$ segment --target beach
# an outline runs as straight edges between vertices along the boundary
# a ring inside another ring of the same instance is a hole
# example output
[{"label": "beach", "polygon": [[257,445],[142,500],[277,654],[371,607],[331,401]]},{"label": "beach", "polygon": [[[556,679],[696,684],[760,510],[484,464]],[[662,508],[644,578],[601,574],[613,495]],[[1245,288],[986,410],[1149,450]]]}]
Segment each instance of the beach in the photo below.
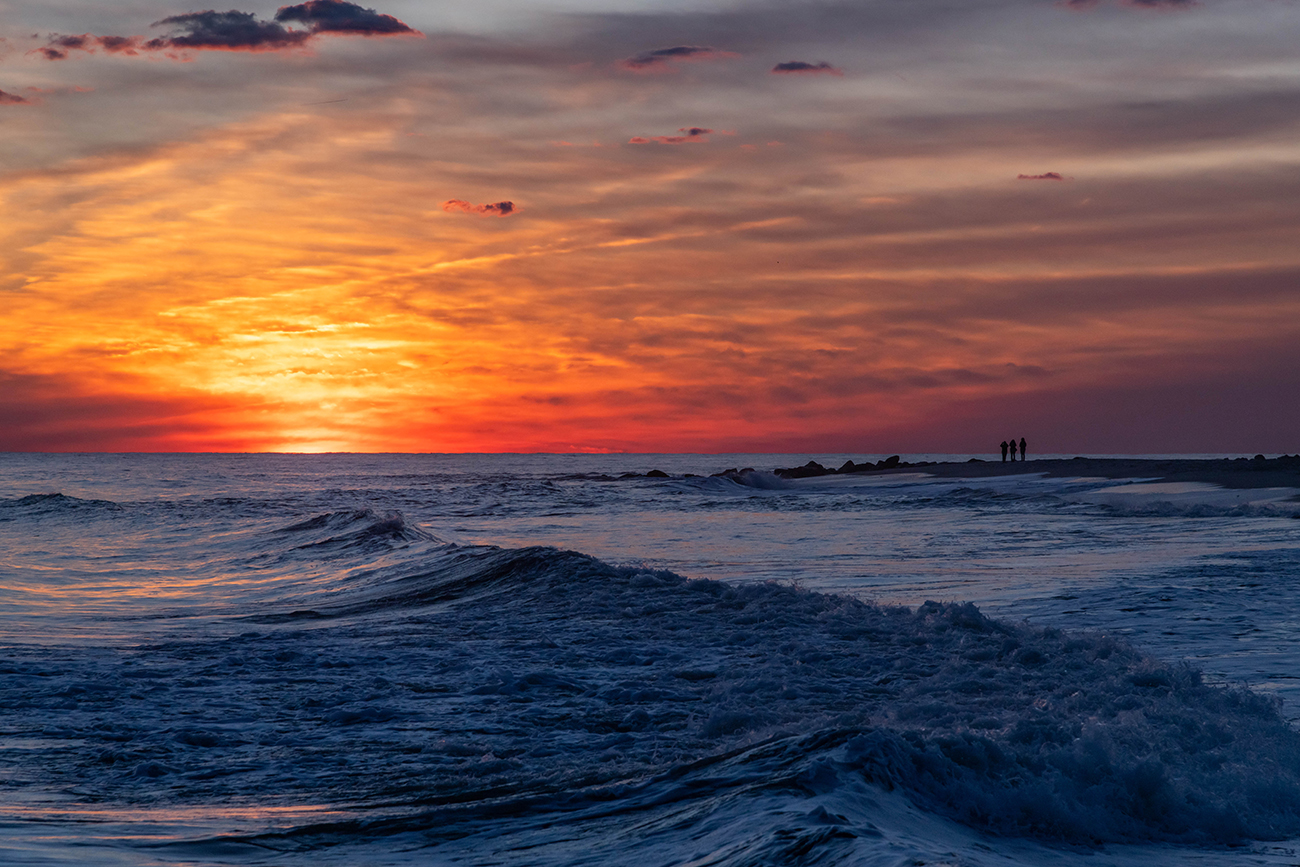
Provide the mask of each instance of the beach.
[{"label": "beach", "polygon": [[[971,462],[930,464],[923,471],[940,478],[973,479],[1005,475],[1039,473],[1058,478],[1079,477],[1094,477],[1110,479],[1138,479],[1163,482],[1197,482],[1239,489],[1285,487],[1300,487],[1300,455],[1259,459],[1251,458],[1193,459],[1163,458],[1154,459],[1079,457],[1067,459],[1039,459],[1031,457],[1025,461],[1003,462],[994,459]],[[881,472],[902,472],[906,470],[887,470]]]}]

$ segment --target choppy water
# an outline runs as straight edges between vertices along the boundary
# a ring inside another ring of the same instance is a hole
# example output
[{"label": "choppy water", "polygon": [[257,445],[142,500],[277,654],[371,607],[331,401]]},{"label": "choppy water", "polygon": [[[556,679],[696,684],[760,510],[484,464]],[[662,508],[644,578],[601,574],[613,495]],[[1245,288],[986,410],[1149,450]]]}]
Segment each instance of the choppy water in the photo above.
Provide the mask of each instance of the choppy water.
[{"label": "choppy water", "polygon": [[[731,466],[786,467],[810,456],[43,456],[0,455],[0,862],[20,864],[961,864],[1300,864],[1300,735],[1300,654],[1293,639],[1300,610],[1300,508],[1290,491],[1223,491],[1205,486],[1023,476],[956,481],[917,474],[740,483],[705,475]],[[618,478],[657,467],[671,478]]]}]

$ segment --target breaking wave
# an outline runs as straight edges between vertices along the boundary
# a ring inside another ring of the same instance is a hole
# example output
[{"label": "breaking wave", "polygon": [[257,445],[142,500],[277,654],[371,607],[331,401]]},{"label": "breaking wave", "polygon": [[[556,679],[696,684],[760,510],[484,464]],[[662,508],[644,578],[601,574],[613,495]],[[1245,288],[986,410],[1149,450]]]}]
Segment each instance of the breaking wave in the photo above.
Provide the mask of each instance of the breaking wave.
[{"label": "breaking wave", "polygon": [[[293,744],[272,738],[262,750],[248,734],[238,742],[245,770],[224,775],[205,766],[231,750],[218,727],[160,720],[173,760],[145,751],[134,757],[133,781],[151,781],[145,757],[219,796],[235,796],[262,774],[313,766],[307,758],[331,746],[368,758],[355,772],[336,768],[310,783],[317,797],[379,810],[381,816],[257,838],[257,846],[300,846],[328,837],[412,832],[448,838],[469,834],[486,816],[585,815],[591,811],[655,809],[681,800],[831,791],[852,784],[901,793],[917,808],[990,833],[1086,845],[1151,841],[1220,844],[1300,835],[1300,736],[1285,723],[1275,701],[1243,689],[1206,684],[1197,670],[1152,659],[1116,638],[990,620],[974,606],[928,602],[913,611],[775,584],[732,585],[653,570],[614,566],[580,553],[539,547],[511,549],[441,545],[302,609],[259,617],[276,628],[220,645],[247,683],[276,683],[268,702],[303,732]],[[372,538],[433,540],[395,514],[326,514],[282,529],[316,547],[363,544]],[[181,643],[154,649],[186,669],[206,654]]]}]

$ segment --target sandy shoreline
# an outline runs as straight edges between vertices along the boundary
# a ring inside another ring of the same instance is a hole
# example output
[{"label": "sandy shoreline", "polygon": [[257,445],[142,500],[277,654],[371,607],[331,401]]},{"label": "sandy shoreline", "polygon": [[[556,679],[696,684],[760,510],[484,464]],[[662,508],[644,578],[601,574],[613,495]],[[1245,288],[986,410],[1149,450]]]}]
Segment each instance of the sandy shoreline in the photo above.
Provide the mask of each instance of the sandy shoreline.
[{"label": "sandy shoreline", "polygon": [[875,471],[872,475],[908,472],[922,472],[944,478],[978,478],[1019,474],[1044,474],[1055,477],[1138,478],[1170,482],[1204,482],[1237,489],[1253,488],[1300,487],[1300,456],[1284,457],[1261,460],[1243,458],[1210,460],[1200,459],[1121,459],[1089,458],[1029,460],[1004,463],[998,460],[931,464],[926,466]]}]

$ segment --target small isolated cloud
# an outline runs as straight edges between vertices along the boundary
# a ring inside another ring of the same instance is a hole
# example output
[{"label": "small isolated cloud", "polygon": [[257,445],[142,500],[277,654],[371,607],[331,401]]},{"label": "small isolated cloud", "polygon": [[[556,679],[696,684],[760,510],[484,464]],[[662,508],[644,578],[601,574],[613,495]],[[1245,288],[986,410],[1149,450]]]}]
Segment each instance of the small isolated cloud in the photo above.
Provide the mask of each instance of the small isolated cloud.
[{"label": "small isolated cloud", "polygon": [[362,35],[382,35],[415,34],[415,30],[395,17],[342,0],[309,0],[297,5],[281,7],[273,17],[276,22],[294,21],[307,25],[312,33],[328,33]]},{"label": "small isolated cloud", "polygon": [[684,45],[647,51],[619,62],[622,68],[638,72],[654,72],[668,70],[672,63],[687,61],[704,61],[737,57],[737,54],[708,46],[698,46]]},{"label": "small isolated cloud", "polygon": [[773,67],[770,73],[777,74],[820,75],[827,75],[842,76],[844,72],[825,61],[813,63],[802,61],[789,61],[780,63]]},{"label": "small isolated cloud", "polygon": [[1034,175],[1024,174],[1017,174],[1017,180],[1025,180],[1064,181],[1068,179],[1056,172],[1046,172],[1046,173]]},{"label": "small isolated cloud", "polygon": [[647,144],[651,143],[678,144],[708,141],[707,136],[715,132],[711,129],[698,127],[691,127],[687,128],[679,128],[678,132],[682,135],[670,136],[656,136],[650,137],[634,136],[629,140],[629,144]]},{"label": "small isolated cloud", "polygon": [[510,201],[503,201],[495,203],[476,205],[464,200],[452,199],[443,203],[443,211],[454,212],[458,211],[477,215],[506,217],[518,212],[518,208]]},{"label": "small isolated cloud", "polygon": [[[258,19],[253,13],[231,10],[223,13],[212,10],[168,16],[150,26],[171,28],[166,35],[149,39],[141,36],[51,35],[46,45],[35,51],[49,60],[64,60],[74,51],[93,52],[100,49],[108,53],[135,55],[141,52],[200,50],[248,51],[277,51],[301,46],[322,34],[381,36],[419,33],[396,18],[343,0],[310,0],[299,5],[280,7],[273,20]],[[305,24],[307,29],[296,29],[283,25],[284,20]]]},{"label": "small isolated cloud", "polygon": [[29,100],[23,97],[0,90],[0,106],[7,105],[23,105],[30,104]]}]

